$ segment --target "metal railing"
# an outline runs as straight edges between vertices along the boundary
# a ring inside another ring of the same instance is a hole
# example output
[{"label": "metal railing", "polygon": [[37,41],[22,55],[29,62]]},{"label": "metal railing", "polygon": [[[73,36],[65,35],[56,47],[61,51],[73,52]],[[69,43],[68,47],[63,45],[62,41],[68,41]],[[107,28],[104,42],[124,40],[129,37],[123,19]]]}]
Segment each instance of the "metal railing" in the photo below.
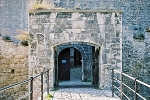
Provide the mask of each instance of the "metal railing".
[{"label": "metal railing", "polygon": [[[113,69],[112,70],[112,96],[113,98],[115,93],[116,95],[115,90],[120,92],[120,95],[117,96],[119,96],[121,100],[150,100],[150,97],[147,96],[150,96],[148,93],[145,95],[144,96],[138,92],[140,90],[140,88],[143,93],[143,90],[139,87],[142,86],[146,88],[144,89],[147,89],[150,93],[150,85],[145,83],[141,81],[136,78],[134,78],[122,72],[117,71]],[[123,79],[125,79],[129,81],[130,80],[134,82],[131,82],[133,87],[132,87],[125,83]],[[133,93],[133,95],[128,96],[126,92],[125,94],[124,88],[125,88]],[[119,74],[120,76],[121,77],[116,77],[115,74]],[[121,86],[116,86],[115,83],[119,83],[120,85]]]},{"label": "metal railing", "polygon": [[[43,100],[43,93],[47,91],[48,94],[49,92],[49,73],[50,69],[47,70],[33,77],[30,77],[29,79],[21,81],[21,82],[16,83],[9,86],[3,87],[5,88],[0,88],[0,100],[9,100],[7,99],[12,100],[33,100],[34,96],[34,92],[38,90],[40,92],[40,96],[38,92],[38,94],[37,98],[34,99],[38,100],[36,99],[41,98],[41,100]],[[34,83],[35,82],[39,83],[39,84],[35,86]],[[44,86],[45,83],[46,85],[45,89],[46,88],[45,90],[44,88],[45,84]],[[21,92],[22,91],[24,92]]]}]

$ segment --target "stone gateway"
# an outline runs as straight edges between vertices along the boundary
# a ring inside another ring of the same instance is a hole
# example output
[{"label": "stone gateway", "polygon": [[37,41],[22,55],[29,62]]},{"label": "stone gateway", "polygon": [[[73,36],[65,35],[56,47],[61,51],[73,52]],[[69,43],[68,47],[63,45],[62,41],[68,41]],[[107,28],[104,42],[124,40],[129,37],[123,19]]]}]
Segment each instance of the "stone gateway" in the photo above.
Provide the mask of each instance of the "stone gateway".
[{"label": "stone gateway", "polygon": [[[49,82],[52,89],[54,86],[58,86],[61,80],[67,80],[78,79],[81,81],[89,81],[95,86],[101,88],[110,88],[111,84],[111,69],[116,69],[125,73],[133,77],[137,77],[137,79],[148,84],[150,83],[150,13],[150,0],[5,0],[0,0],[0,45],[0,68],[1,74],[0,87],[3,87],[9,84],[13,84],[15,82],[22,81],[19,79],[27,79],[27,77],[34,76],[47,69],[51,69]],[[29,32],[30,37],[29,44],[29,57],[28,54],[28,47],[16,46],[19,41],[14,37],[19,34],[18,30]],[[47,4],[43,7],[48,7],[49,10],[33,10],[32,12],[28,12],[35,8],[34,4],[38,4],[42,1],[42,4]],[[142,90],[137,92],[149,96],[150,91],[142,86],[138,87]],[[135,84],[126,78],[122,79],[128,86],[133,87]],[[2,40],[3,37],[8,37],[11,39],[11,43],[7,43]],[[123,89],[127,95],[132,96],[133,94],[125,88]],[[116,74],[117,78],[121,77],[117,74]],[[39,83],[40,82],[35,82],[36,84],[34,86]],[[118,88],[121,85],[117,84]],[[23,55],[20,58],[20,54]],[[6,76],[9,77],[7,80]],[[27,88],[29,86],[24,86]]]},{"label": "stone gateway", "polygon": [[[37,74],[46,69],[51,69],[50,76],[50,82],[51,88],[58,85],[60,80],[68,80],[77,78],[83,81],[92,81],[92,84],[101,88],[110,88],[111,84],[111,70],[114,69],[122,70],[122,15],[122,11],[118,11],[96,10],[56,10],[41,10],[35,11],[29,14],[29,27],[30,43],[29,66],[29,76],[33,76]],[[80,76],[73,76],[73,72],[79,69],[78,74]]]}]

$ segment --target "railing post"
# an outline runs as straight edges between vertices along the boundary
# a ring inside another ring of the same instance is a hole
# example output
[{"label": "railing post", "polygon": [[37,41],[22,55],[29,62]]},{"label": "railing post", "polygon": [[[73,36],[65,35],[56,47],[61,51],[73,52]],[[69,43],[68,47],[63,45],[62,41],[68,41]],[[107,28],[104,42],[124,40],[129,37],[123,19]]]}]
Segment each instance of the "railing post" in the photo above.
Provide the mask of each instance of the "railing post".
[{"label": "railing post", "polygon": [[114,86],[113,88],[114,84],[114,69],[112,69],[112,97],[114,97]]},{"label": "railing post", "polygon": [[47,70],[47,94],[49,94],[49,70]]},{"label": "railing post", "polygon": [[30,100],[33,100],[33,77],[30,77]]},{"label": "railing post", "polygon": [[121,100],[123,100],[123,76],[121,71]]},{"label": "railing post", "polygon": [[41,100],[43,100],[43,71],[41,74]]},{"label": "railing post", "polygon": [[137,78],[135,78],[135,91],[134,96],[134,100],[137,100],[137,80],[136,82]]}]

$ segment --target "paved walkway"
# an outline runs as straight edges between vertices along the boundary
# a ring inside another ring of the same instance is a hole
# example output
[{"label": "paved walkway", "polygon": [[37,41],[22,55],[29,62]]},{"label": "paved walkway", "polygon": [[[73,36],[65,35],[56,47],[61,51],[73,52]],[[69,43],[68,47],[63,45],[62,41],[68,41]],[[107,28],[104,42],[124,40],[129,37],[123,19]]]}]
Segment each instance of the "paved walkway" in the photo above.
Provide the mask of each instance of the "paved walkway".
[{"label": "paved walkway", "polygon": [[103,90],[95,89],[92,87],[90,82],[81,82],[78,80],[73,80],[75,81],[70,81],[60,82],[59,85],[60,86],[58,90],[54,91],[50,91],[50,95],[51,94],[55,97],[50,100],[120,100],[116,98],[112,98],[111,95],[111,91],[109,90]]}]

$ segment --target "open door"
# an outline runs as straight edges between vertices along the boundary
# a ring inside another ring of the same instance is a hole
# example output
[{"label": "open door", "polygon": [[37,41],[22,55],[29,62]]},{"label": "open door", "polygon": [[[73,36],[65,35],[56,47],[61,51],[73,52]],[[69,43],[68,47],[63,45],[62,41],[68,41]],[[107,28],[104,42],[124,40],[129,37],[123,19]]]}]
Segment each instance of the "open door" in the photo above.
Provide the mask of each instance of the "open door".
[{"label": "open door", "polygon": [[61,80],[70,80],[70,48],[69,48],[62,50],[59,55],[58,60],[58,79]]}]

